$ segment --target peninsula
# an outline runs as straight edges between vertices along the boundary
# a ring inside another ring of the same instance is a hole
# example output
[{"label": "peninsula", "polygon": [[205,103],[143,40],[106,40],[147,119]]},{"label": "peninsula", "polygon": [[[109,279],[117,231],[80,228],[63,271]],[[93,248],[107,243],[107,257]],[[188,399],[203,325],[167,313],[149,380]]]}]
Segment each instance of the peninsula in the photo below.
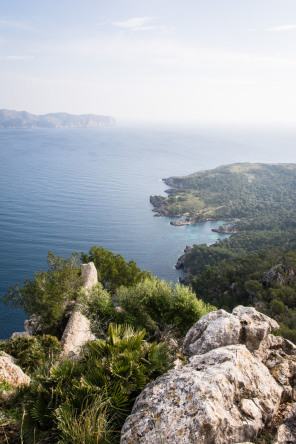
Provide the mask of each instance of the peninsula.
[{"label": "peninsula", "polygon": [[166,191],[169,196],[151,196],[150,201],[154,207],[153,211],[161,216],[178,217],[177,221],[171,221],[173,225],[191,224],[208,220],[222,220],[226,223],[217,230],[222,233],[230,234],[230,237],[209,247],[204,245],[196,245],[188,254],[184,264],[190,270],[190,274],[196,275],[207,265],[215,265],[221,260],[241,256],[271,248],[279,248],[285,252],[296,247],[295,231],[296,207],[296,196],[295,192],[296,176],[296,164],[275,164],[241,163],[221,166],[212,170],[201,171],[185,177],[172,177],[162,180],[171,187]]},{"label": "peninsula", "polygon": [[172,177],[164,179],[165,183],[173,188],[167,189],[168,197],[154,195],[150,200],[154,206],[154,211],[163,216],[182,217],[172,224],[198,223],[208,219],[226,222],[217,230],[230,236],[211,245],[195,245],[186,247],[185,254],[178,259],[176,267],[184,269],[185,274],[184,279],[202,300],[223,309],[232,310],[237,304],[252,305],[269,316],[275,317],[281,327],[281,333],[291,340],[296,342],[296,238],[295,234],[296,206],[296,164],[275,164],[243,163],[222,166],[212,170],[203,171],[184,177]]},{"label": "peninsula", "polygon": [[100,127],[115,126],[116,123],[114,118],[110,116],[96,115],[92,114],[74,115],[62,112],[39,115],[32,114],[26,111],[19,111],[2,109],[0,112],[0,128],[21,128],[25,129],[42,128],[89,128]]}]

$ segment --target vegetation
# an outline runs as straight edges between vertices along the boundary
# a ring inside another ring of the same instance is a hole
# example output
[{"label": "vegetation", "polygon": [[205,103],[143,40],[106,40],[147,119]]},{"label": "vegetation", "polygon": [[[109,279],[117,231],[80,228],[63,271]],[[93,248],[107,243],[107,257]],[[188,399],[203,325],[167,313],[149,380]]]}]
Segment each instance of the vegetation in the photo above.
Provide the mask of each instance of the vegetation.
[{"label": "vegetation", "polygon": [[90,250],[88,255],[84,253],[81,254],[81,259],[83,263],[95,262],[94,263],[98,273],[98,281],[102,284],[104,289],[106,289],[112,293],[114,293],[117,288],[123,285],[128,287],[142,281],[143,279],[152,277],[150,272],[142,271],[137,267],[136,263],[132,260],[127,263],[123,257],[119,254],[116,255],[112,252],[100,247],[93,246]]},{"label": "vegetation", "polygon": [[5,302],[24,307],[28,314],[36,314],[42,317],[44,331],[62,323],[71,300],[78,300],[81,308],[91,321],[93,329],[99,339],[86,345],[80,358],[76,360],[59,360],[60,343],[57,338],[50,335],[23,337],[0,342],[0,349],[14,356],[19,364],[31,377],[31,383],[15,391],[9,387],[0,387],[0,406],[16,416],[23,432],[22,440],[26,444],[42,442],[43,439],[64,444],[103,444],[119,442],[121,428],[126,417],[130,412],[135,398],[147,383],[169,369],[180,352],[180,342],[189,328],[202,316],[216,307],[197,300],[195,295],[188,288],[162,281],[139,269],[133,260],[127,264],[123,258],[99,247],[93,247],[87,255],[81,254],[82,261],[94,260],[98,267],[99,283],[87,291],[82,286],[77,253],[67,260],[49,253],[48,257],[49,269],[46,273],[41,271],[34,275],[34,281],[26,281],[22,289],[18,284],[4,297]]},{"label": "vegetation", "polygon": [[5,341],[0,341],[0,349],[10,355],[16,358],[16,362],[25,372],[30,373],[35,372],[36,366],[40,366],[49,361],[54,361],[60,353],[61,349],[60,343],[56,337],[49,335],[38,336],[34,336],[15,338]]},{"label": "vegetation", "polygon": [[275,319],[280,325],[279,334],[296,343],[296,251],[283,253],[278,250],[269,250],[256,255],[252,254],[240,259],[224,260],[214,266],[206,266],[205,271],[192,280],[193,287],[197,294],[204,300],[226,310],[232,310],[237,304],[250,305],[255,305],[258,310]]},{"label": "vegetation", "polygon": [[145,331],[135,330],[129,326],[109,324],[108,338],[91,343],[87,346],[81,359],[77,361],[65,360],[50,367],[43,367],[36,373],[30,385],[20,388],[16,393],[15,405],[21,405],[25,412],[23,428],[26,442],[30,443],[50,434],[52,441],[70,444],[118,442],[120,430],[126,417],[129,413],[135,398],[143,388],[147,382],[168,370],[170,364],[169,357],[165,344],[148,343],[144,341]]},{"label": "vegetation", "polygon": [[201,317],[210,311],[215,310],[215,307],[204,303],[196,298],[195,294],[191,292],[189,288],[178,284],[174,285],[165,281],[154,278],[146,278],[145,280],[131,287],[120,286],[115,293],[114,298],[119,307],[114,306],[111,295],[99,284],[93,288],[85,301],[86,305],[85,312],[87,317],[91,319],[94,333],[99,336],[104,336],[110,321],[122,324],[125,323],[131,325],[136,328],[145,328],[149,339],[160,341],[165,337],[170,336],[177,340],[184,337],[189,328]]},{"label": "vegetation", "polygon": [[[47,272],[41,271],[34,274],[34,279],[30,281],[26,279],[23,287],[18,283],[14,287],[10,287],[9,292],[3,296],[3,300],[5,304],[23,308],[28,316],[34,314],[41,317],[44,329],[59,336],[59,333],[65,325],[65,321],[64,316],[71,301],[76,301],[81,289],[82,283],[80,268],[81,264],[78,253],[73,253],[71,257],[67,259],[55,255],[49,251],[47,260],[49,268]],[[93,246],[90,250],[88,255],[84,253],[81,254],[81,261],[85,263],[94,262],[98,272],[98,280],[103,286],[106,289],[112,293],[121,285],[130,286],[142,281],[144,279],[151,278],[151,273],[140,270],[134,261],[126,262],[121,255],[115,255],[102,247]]]},{"label": "vegetation", "polygon": [[[189,213],[189,217],[194,221],[200,221],[208,219],[219,220],[230,220],[228,224],[236,234],[213,245],[196,245],[185,258],[185,267],[194,277],[203,270],[206,265],[216,265],[221,260],[244,256],[251,253],[257,253],[263,250],[273,248],[279,248],[283,251],[289,251],[296,248],[295,230],[296,226],[296,196],[295,192],[296,176],[296,164],[250,164],[246,163],[223,166],[215,169],[194,174],[190,176],[169,178],[165,181],[174,188],[170,190],[168,198],[157,196],[156,210],[160,207],[162,214],[171,216]],[[225,227],[221,228],[222,233]]]},{"label": "vegetation", "polygon": [[[199,298],[218,307],[230,310],[238,304],[252,305],[279,321],[281,327],[279,333],[296,343],[296,322],[295,275],[296,227],[296,164],[251,164],[247,163],[223,166],[209,171],[204,171],[185,177],[173,177],[165,180],[167,184],[175,188],[169,190],[169,197],[157,196],[151,199],[159,213],[167,216],[186,215],[192,223],[209,219],[227,221],[218,231],[232,233],[230,237],[219,241],[212,245],[196,245],[185,255],[184,266],[188,280]],[[273,276],[266,282],[266,276]]]},{"label": "vegetation", "polygon": [[29,316],[33,314],[41,316],[44,327],[51,327],[61,321],[69,301],[76,299],[77,291],[82,284],[80,273],[80,265],[77,253],[73,253],[71,258],[66,259],[56,256],[50,251],[48,254],[48,264],[49,268],[47,272],[40,271],[34,274],[34,280],[30,281],[26,279],[23,287],[18,284],[10,288],[9,292],[3,297],[3,301],[7,304],[22,308]]}]

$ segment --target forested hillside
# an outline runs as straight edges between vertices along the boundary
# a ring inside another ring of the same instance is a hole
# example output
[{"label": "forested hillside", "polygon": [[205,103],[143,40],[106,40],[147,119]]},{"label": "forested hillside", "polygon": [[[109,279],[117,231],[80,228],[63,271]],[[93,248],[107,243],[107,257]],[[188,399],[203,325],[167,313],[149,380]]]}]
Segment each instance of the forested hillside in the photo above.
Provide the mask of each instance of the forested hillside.
[{"label": "forested hillside", "polygon": [[224,226],[219,228],[221,232],[229,231],[236,234],[211,246],[203,245],[196,245],[185,258],[185,268],[193,275],[201,272],[206,265],[214,265],[223,259],[238,257],[272,248],[278,248],[283,251],[289,251],[296,248],[295,230],[296,226],[296,164],[251,164],[247,163],[223,166],[212,170],[200,172],[183,178],[175,176],[164,181],[175,188],[168,190],[169,197],[155,196],[155,210],[166,216],[184,215],[193,223],[207,219],[227,221]]},{"label": "forested hillside", "polygon": [[206,219],[225,220],[225,224],[219,228],[219,232],[229,232],[231,236],[212,245],[195,245],[187,251],[184,260],[184,269],[190,282],[198,297],[219,307],[229,310],[239,304],[254,305],[260,310],[277,319],[281,325],[281,334],[294,341],[296,340],[296,302],[295,283],[296,265],[295,261],[296,241],[295,231],[296,227],[296,164],[251,164],[247,163],[223,166],[210,171],[204,171],[185,177],[174,177],[165,179],[165,183],[175,188],[168,190],[169,197],[157,196],[152,199],[156,211],[163,215],[170,216],[183,215],[192,224]]}]

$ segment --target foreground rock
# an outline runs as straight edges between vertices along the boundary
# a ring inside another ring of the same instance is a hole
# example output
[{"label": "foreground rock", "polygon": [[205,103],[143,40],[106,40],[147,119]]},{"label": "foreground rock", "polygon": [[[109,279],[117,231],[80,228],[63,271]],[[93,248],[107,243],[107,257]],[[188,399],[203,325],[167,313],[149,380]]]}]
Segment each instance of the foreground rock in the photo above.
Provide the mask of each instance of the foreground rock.
[{"label": "foreground rock", "polygon": [[[88,342],[96,339],[94,335],[91,333],[90,322],[81,312],[79,302],[75,306],[65,329],[61,341],[62,351],[61,355],[66,358],[72,358],[78,356],[80,353],[82,346]],[[97,277],[97,271],[93,263],[92,263],[82,265],[81,269],[82,273],[83,286],[85,289],[89,289],[98,282]]]},{"label": "foreground rock", "polygon": [[237,306],[231,314],[222,309],[208,314],[199,320],[188,332],[185,338],[183,346],[184,353],[190,356],[205,353],[215,348],[235,344],[245,344],[251,352],[258,349],[262,340],[266,338],[269,333],[277,330],[279,326],[276,321],[255,310],[254,308]]},{"label": "foreground rock", "polygon": [[273,442],[273,444],[286,444],[295,443],[296,441],[296,403],[294,403],[292,407],[290,412],[282,425],[279,427],[276,438]]},{"label": "foreground rock", "polygon": [[5,353],[1,351],[0,358],[0,382],[6,382],[14,386],[18,386],[24,384],[30,384],[30,377],[25,374],[20,367],[15,364],[13,358]]},{"label": "foreground rock", "polygon": [[151,443],[158,444],[165,443],[196,444],[226,444],[246,442],[253,442],[266,425],[274,418],[278,411],[281,403],[291,401],[295,396],[296,366],[296,346],[285,339],[273,336],[270,332],[275,330],[278,326],[276,322],[252,308],[239,306],[230,314],[222,310],[210,313],[202,318],[188,333],[184,342],[184,351],[190,356],[188,365],[174,369],[148,385],[137,399],[131,414],[127,419],[122,431],[121,444]]}]

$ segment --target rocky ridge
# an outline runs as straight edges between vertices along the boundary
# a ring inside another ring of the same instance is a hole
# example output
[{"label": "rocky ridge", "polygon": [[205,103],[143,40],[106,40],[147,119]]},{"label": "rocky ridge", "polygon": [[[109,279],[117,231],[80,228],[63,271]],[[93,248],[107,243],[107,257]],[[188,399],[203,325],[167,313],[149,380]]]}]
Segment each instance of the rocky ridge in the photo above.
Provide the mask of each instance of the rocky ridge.
[{"label": "rocky ridge", "polygon": [[[79,355],[82,346],[88,342],[96,339],[94,335],[91,332],[90,321],[85,315],[81,313],[81,308],[79,302],[77,300],[61,339],[62,353],[61,355],[66,358],[72,358]],[[81,265],[82,280],[84,289],[88,290],[98,283],[97,276],[97,271],[93,262]]]},{"label": "rocky ridge", "polygon": [[115,126],[115,119],[110,116],[106,116],[90,114],[78,115],[74,115],[66,113],[51,113],[43,115],[37,115],[24,111],[7,110],[3,109],[0,112],[0,128],[25,128],[29,129],[38,128],[87,128],[111,126]]},{"label": "rocky ridge", "polygon": [[[121,444],[171,443],[190,444],[226,444],[246,442],[253,442],[264,428],[273,420],[284,403],[296,401],[296,346],[286,339],[272,335],[271,332],[277,330],[278,326],[275,321],[252,308],[239,306],[230,314],[223,310],[210,313],[199,320],[187,333],[184,343],[184,352],[188,357],[188,364],[174,369],[147,385],[136,401],[131,414],[127,419],[122,431]],[[275,443],[296,442],[295,433],[292,441],[280,441],[281,437],[277,437]],[[291,435],[294,431],[292,425],[287,433]]]}]

